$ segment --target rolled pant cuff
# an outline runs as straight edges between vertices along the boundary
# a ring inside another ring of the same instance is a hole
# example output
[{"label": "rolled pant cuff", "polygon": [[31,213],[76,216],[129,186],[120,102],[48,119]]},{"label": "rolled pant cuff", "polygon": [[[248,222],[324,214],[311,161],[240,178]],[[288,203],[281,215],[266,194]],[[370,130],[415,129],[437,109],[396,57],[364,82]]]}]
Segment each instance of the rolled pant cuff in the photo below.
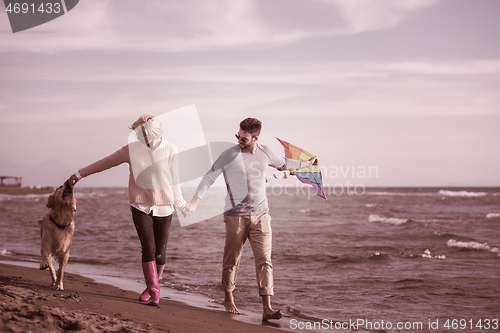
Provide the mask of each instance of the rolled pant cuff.
[{"label": "rolled pant cuff", "polygon": [[273,296],[274,294],[273,288],[271,287],[272,288],[266,287],[268,288],[259,288],[259,295],[262,296]]},{"label": "rolled pant cuff", "polygon": [[223,282],[221,282],[221,284],[225,292],[232,292],[234,291],[236,286],[234,285],[236,284],[229,284],[229,285]]}]

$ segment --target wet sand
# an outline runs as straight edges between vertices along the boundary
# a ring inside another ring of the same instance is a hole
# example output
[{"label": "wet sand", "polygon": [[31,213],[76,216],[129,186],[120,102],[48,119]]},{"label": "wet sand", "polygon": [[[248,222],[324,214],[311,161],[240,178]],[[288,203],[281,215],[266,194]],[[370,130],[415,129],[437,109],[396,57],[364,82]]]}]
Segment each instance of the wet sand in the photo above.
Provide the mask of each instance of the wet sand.
[{"label": "wet sand", "polygon": [[[0,332],[66,332],[70,331],[95,332],[239,332],[243,333],[260,332],[275,333],[284,331],[275,329],[278,324],[283,328],[289,322],[285,318],[275,323],[262,322],[254,324],[240,321],[242,316],[228,314],[223,311],[192,307],[176,301],[161,299],[159,307],[152,307],[138,301],[138,293],[127,291],[105,284],[96,283],[91,279],[76,274],[66,273],[64,280],[65,291],[57,291],[51,285],[51,279],[48,272],[33,268],[6,264],[0,264]],[[235,320],[235,316],[241,317]]]}]

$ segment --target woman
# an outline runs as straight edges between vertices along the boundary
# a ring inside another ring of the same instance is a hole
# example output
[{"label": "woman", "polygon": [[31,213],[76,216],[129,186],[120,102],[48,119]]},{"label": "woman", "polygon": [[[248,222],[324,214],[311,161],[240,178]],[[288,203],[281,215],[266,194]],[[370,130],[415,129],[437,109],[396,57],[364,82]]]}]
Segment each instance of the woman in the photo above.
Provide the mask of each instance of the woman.
[{"label": "woman", "polygon": [[129,163],[130,169],[129,184],[128,188],[133,220],[141,243],[142,255],[142,266],[147,288],[141,295],[139,299],[153,306],[158,306],[160,294],[159,282],[166,262],[166,250],[174,204],[181,208],[185,203],[181,191],[178,179],[177,166],[177,149],[173,144],[163,139],[163,132],[161,123],[153,114],[144,114],[129,127],[135,131],[137,140],[134,140],[114,153],[81,169],[69,178],[69,183],[73,186],[82,178],[108,169],[123,163]]}]

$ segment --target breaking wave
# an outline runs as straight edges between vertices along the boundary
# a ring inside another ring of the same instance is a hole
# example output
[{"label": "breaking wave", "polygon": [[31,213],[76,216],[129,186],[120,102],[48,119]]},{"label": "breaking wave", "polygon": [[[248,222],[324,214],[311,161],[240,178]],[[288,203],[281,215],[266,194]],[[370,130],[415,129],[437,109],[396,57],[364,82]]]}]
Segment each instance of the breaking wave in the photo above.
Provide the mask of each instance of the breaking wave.
[{"label": "breaking wave", "polygon": [[424,258],[433,259],[445,260],[446,258],[446,256],[444,255],[433,255],[429,249],[426,249],[422,255],[420,255]]},{"label": "breaking wave", "polygon": [[487,193],[485,192],[480,192],[460,191],[455,191],[445,190],[441,190],[440,189],[439,194],[443,196],[456,197],[483,197],[487,195]]},{"label": "breaking wave", "polygon": [[410,219],[398,218],[390,218],[373,214],[368,217],[368,221],[372,223],[383,223],[395,225],[400,225],[410,221]]},{"label": "breaking wave", "polygon": [[91,192],[76,192],[73,196],[77,199],[88,198],[104,198],[110,196],[111,193],[108,193],[104,191],[95,191]]},{"label": "breaking wave", "polygon": [[469,242],[458,241],[454,239],[451,239],[447,241],[447,246],[452,247],[460,248],[464,249],[479,250],[487,251],[491,253],[495,253],[500,256],[500,254],[499,247],[497,246],[486,243],[481,243],[473,241]]},{"label": "breaking wave", "polygon": [[500,214],[498,213],[488,213],[485,218],[488,219],[496,219],[500,217]]},{"label": "breaking wave", "polygon": [[446,256],[444,255],[435,255],[428,249],[426,249],[423,254],[409,254],[411,253],[400,252],[400,254],[399,255],[405,258],[413,258],[411,259],[418,258],[434,259],[441,260],[446,260]]}]

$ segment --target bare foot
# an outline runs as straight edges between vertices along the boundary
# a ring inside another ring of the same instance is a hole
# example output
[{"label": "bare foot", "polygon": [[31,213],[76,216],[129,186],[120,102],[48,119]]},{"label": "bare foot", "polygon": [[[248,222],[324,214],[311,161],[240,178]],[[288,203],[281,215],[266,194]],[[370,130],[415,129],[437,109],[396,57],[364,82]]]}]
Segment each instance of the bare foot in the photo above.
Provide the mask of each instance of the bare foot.
[{"label": "bare foot", "polygon": [[273,319],[280,320],[283,316],[283,314],[280,309],[276,311],[272,309],[271,302],[271,296],[269,295],[262,295],[263,312],[263,316],[262,317],[263,321],[267,321]]},{"label": "bare foot", "polygon": [[234,314],[241,314],[234,303],[234,299],[232,293],[233,292],[225,292],[225,300],[224,304],[226,311],[226,312]]},{"label": "bare foot", "polygon": [[280,319],[283,317],[283,314],[280,309],[276,311],[272,310],[270,311],[264,311],[262,318],[265,321],[273,319],[279,320]]}]

